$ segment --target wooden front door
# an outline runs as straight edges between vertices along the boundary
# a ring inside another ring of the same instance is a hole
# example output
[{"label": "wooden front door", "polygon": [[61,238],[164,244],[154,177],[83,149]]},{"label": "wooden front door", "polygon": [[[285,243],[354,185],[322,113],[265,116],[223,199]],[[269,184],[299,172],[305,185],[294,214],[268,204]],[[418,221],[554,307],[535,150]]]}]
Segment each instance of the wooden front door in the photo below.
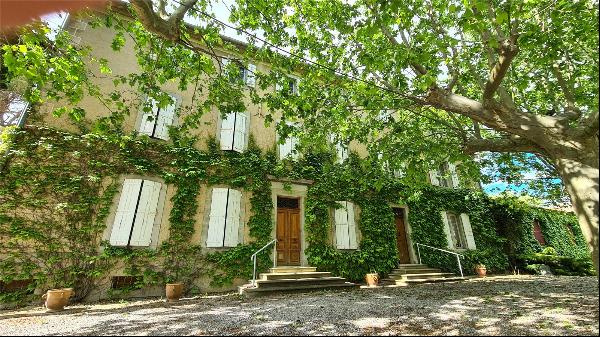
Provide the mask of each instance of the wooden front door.
[{"label": "wooden front door", "polygon": [[397,246],[399,254],[399,259],[401,264],[411,264],[408,245],[406,228],[405,224],[404,211],[402,208],[394,208],[395,220],[397,232]]},{"label": "wooden front door", "polygon": [[278,207],[277,212],[277,227],[276,231],[277,241],[277,264],[285,266],[292,265],[300,265],[301,240],[300,231],[300,212],[299,208],[288,208]]}]

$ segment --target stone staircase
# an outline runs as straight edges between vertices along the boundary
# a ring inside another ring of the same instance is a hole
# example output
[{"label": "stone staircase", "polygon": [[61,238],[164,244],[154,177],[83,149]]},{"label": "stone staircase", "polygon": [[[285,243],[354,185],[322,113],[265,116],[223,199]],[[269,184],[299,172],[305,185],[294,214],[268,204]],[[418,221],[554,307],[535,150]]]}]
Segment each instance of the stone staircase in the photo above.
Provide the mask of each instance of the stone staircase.
[{"label": "stone staircase", "polygon": [[261,273],[256,281],[256,286],[249,284],[239,287],[239,295],[249,295],[268,294],[278,292],[293,292],[328,289],[351,289],[359,286],[348,281],[344,278],[331,276],[331,272],[317,272],[315,267],[303,267],[288,266],[280,267],[270,268],[269,273]]},{"label": "stone staircase", "polygon": [[423,264],[400,264],[397,269],[395,269],[389,274],[387,278],[382,280],[383,284],[388,285],[409,286],[407,285],[439,282],[462,281],[467,278],[455,276],[455,274],[443,272],[439,269],[429,267]]}]

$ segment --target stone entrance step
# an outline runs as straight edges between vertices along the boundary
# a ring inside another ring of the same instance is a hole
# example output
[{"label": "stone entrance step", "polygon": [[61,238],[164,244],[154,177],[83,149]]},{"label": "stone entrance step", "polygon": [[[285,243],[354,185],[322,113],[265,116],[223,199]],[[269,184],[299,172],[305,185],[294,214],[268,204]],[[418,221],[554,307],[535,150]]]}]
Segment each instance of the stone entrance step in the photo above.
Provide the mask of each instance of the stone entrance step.
[{"label": "stone entrance step", "polygon": [[330,272],[317,272],[315,267],[308,267],[285,266],[279,267],[271,268],[269,273],[261,273],[256,281],[256,285],[249,284],[239,287],[239,294],[252,295],[286,292],[292,292],[318,290],[325,289],[351,289],[359,287],[358,285],[348,282],[344,278],[332,276]]},{"label": "stone entrance step", "polygon": [[461,281],[466,279],[462,277],[458,277],[452,273],[446,273],[437,268],[432,268],[422,264],[406,265],[408,264],[401,264],[389,274],[387,278],[382,280],[382,284],[404,286],[415,284],[442,282]]}]

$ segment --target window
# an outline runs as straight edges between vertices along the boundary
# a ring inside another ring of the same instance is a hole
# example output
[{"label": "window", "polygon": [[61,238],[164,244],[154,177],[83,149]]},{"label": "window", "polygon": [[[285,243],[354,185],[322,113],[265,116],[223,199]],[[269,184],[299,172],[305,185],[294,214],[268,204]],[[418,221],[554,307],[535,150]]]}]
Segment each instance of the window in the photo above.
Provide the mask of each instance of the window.
[{"label": "window", "polygon": [[357,246],[356,230],[354,214],[354,207],[353,203],[345,201],[338,201],[339,208],[335,208],[335,214],[334,218],[336,231],[336,247],[339,249],[357,249],[358,245]]},{"label": "window", "polygon": [[348,157],[348,150],[347,146],[341,143],[337,143],[336,146],[337,158],[337,162],[339,163],[343,163]]},{"label": "window", "polygon": [[247,122],[248,118],[245,113],[238,112],[227,114],[223,119],[221,125],[220,139],[221,143],[221,150],[231,150],[239,152],[243,152],[246,148],[247,134]]},{"label": "window", "polygon": [[464,232],[464,228],[461,219],[456,214],[452,213],[447,213],[448,222],[450,227],[451,238],[454,248],[463,249],[467,248],[466,240]]},{"label": "window", "polygon": [[[163,108],[159,107],[159,102],[150,97],[145,101],[150,103],[150,110],[143,113],[140,124],[139,132],[153,138],[165,140],[169,140],[168,127],[172,125],[174,121],[176,107],[175,103],[169,104]],[[176,102],[176,98],[171,95],[171,99]]]},{"label": "window", "polygon": [[159,204],[160,192],[163,184],[154,181],[138,179],[125,179],[110,237],[110,244],[113,246],[133,246],[146,247],[150,246]]},{"label": "window", "polygon": [[430,176],[431,184],[437,186],[453,188],[459,186],[459,182],[458,177],[456,173],[456,169],[454,164],[448,163],[447,162],[442,164],[435,170],[430,171]]},{"label": "window", "polygon": [[546,244],[542,231],[540,223],[537,219],[535,221],[534,219],[533,229],[533,233],[536,240],[537,240],[540,245],[545,246]]},{"label": "window", "polygon": [[282,85],[278,83],[276,85],[276,91],[281,91],[285,93],[297,95],[299,92],[298,85],[299,79],[295,77],[291,76],[287,76],[284,80]]},{"label": "window", "polygon": [[[279,159],[289,158],[294,159],[298,159],[300,153],[296,149],[299,142],[298,137],[290,135],[288,135],[283,144],[279,144]],[[285,123],[289,126],[294,126],[294,123],[290,122]]]},{"label": "window", "polygon": [[298,138],[293,136],[288,136],[285,141],[284,144],[279,144],[279,151],[280,159],[289,158],[294,159],[298,159],[299,155],[298,151],[296,149],[298,142]]},{"label": "window", "polygon": [[213,188],[208,230],[208,236],[206,242],[206,247],[235,247],[239,242],[238,237],[238,233],[240,226],[241,192],[233,189],[223,188]]},{"label": "window", "polygon": [[472,230],[468,214],[463,213],[459,215],[452,212],[442,212],[442,217],[448,242],[448,247],[451,249],[476,249],[476,247]]},{"label": "window", "polygon": [[[237,71],[233,72],[229,76],[231,82],[241,81],[246,85],[250,87],[254,87],[256,82],[256,69],[257,69],[255,64],[248,64],[248,67],[246,68],[236,61]],[[222,60],[223,68],[226,69],[230,63],[232,63],[231,59],[223,58]]]}]

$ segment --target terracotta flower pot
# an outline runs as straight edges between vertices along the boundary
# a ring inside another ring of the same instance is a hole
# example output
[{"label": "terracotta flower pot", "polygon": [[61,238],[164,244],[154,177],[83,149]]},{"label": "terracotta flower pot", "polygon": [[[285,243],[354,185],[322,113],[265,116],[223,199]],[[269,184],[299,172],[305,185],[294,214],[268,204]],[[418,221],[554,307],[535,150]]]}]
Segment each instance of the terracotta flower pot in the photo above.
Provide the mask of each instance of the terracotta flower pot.
[{"label": "terracotta flower pot", "polygon": [[61,289],[53,289],[46,291],[48,292],[41,297],[45,300],[45,305],[48,311],[62,311],[67,304],[69,298],[68,294],[65,290]]},{"label": "terracotta flower pot", "polygon": [[376,273],[369,273],[365,275],[365,279],[368,286],[372,287],[377,286],[379,278],[379,275]]},{"label": "terracotta flower pot", "polygon": [[485,266],[476,266],[475,268],[476,274],[477,272],[478,277],[485,277],[486,275],[487,270]]},{"label": "terracotta flower pot", "polygon": [[71,297],[75,295],[75,292],[73,288],[61,288],[61,290],[65,291],[67,298],[67,303],[68,303]]},{"label": "terracotta flower pot", "polygon": [[166,285],[166,296],[168,300],[168,302],[174,302],[179,300],[182,294],[183,290],[183,284],[181,283],[169,283],[167,284]]}]

